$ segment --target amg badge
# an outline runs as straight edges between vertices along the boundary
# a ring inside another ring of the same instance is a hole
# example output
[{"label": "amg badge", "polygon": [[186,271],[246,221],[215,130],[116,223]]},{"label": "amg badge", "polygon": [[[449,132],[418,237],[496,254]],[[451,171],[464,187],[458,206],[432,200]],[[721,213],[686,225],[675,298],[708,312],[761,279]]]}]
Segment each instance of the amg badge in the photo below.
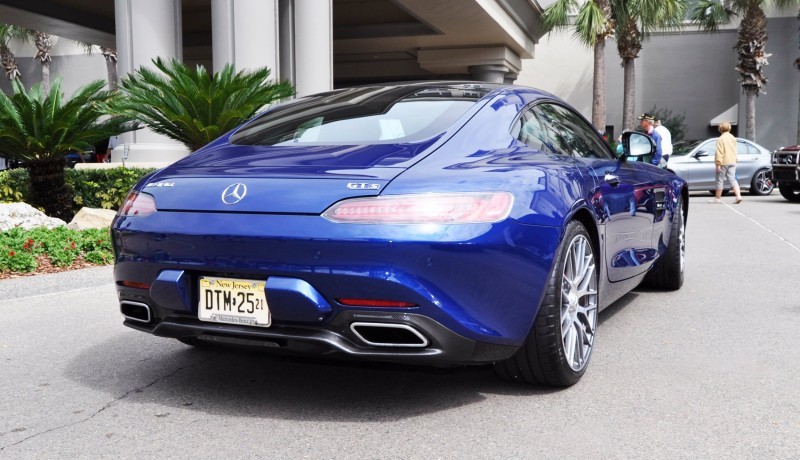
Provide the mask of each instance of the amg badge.
[{"label": "amg badge", "polygon": [[380,189],[381,185],[377,183],[347,183],[347,188],[353,190],[375,190]]}]

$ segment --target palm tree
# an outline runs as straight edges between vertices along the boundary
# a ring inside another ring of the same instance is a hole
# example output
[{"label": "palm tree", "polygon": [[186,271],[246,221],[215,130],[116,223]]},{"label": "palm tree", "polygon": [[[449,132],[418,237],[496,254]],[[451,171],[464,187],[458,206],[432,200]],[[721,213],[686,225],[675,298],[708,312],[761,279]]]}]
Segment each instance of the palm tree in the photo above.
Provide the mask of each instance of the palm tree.
[{"label": "palm tree", "polygon": [[107,74],[109,89],[116,90],[118,86],[117,56],[116,49],[104,47],[100,46],[100,50],[105,60],[107,69]]},{"label": "palm tree", "polygon": [[[117,53],[115,49],[101,46],[99,48],[106,62],[108,85],[110,90],[116,90],[118,86],[117,57]],[[83,47],[86,53],[90,55],[94,52],[94,45],[86,42],[78,41],[78,44]]]},{"label": "palm tree", "polygon": [[43,209],[47,215],[67,220],[72,219],[72,194],[65,182],[64,173],[64,156],[71,152],[83,152],[96,141],[136,128],[135,124],[123,116],[114,115],[98,121],[110,113],[108,104],[117,94],[103,89],[105,83],[99,79],[77,90],[70,100],[65,99],[61,89],[61,79],[56,79],[48,94],[43,91],[41,85],[35,85],[27,92],[19,80],[13,80],[13,96],[0,92],[0,150],[3,156],[21,161],[30,173],[30,204]]},{"label": "palm tree", "polygon": [[7,24],[0,24],[0,59],[6,75],[9,80],[20,79],[20,74],[13,51],[9,48],[10,40],[16,39],[26,43],[30,37],[30,31],[24,28]]},{"label": "palm tree", "polygon": [[120,84],[122,93],[112,106],[117,113],[144,123],[153,131],[179,141],[193,151],[200,148],[252,116],[266,105],[294,95],[294,88],[288,83],[271,83],[268,79],[271,71],[265,67],[249,72],[234,72],[232,65],[226,65],[224,69],[210,76],[203,66],[197,66],[194,71],[174,58],[167,63],[159,58],[153,61],[160,73],[143,66],[123,79]]},{"label": "palm tree", "polygon": [[[574,28],[574,34],[581,44],[593,48],[594,54],[593,87],[592,122],[598,131],[604,131],[606,126],[605,85],[605,39],[613,35],[614,23],[611,17],[611,9],[610,0],[593,0],[585,1],[580,6],[578,0],[558,0],[544,10],[544,26],[546,30],[551,30],[557,27],[570,27]],[[573,24],[569,21],[572,11],[579,11]]]},{"label": "palm tree", "polygon": [[[764,73],[764,68],[767,64],[770,54],[766,53],[767,33],[767,20],[763,8],[770,0],[731,0],[723,4],[708,0],[700,0],[692,12],[692,21],[698,24],[707,32],[712,32],[716,31],[720,23],[729,21],[732,16],[744,14],[738,28],[737,41],[733,49],[739,54],[736,69],[740,75],[740,81],[746,97],[746,108],[745,113],[746,121],[745,138],[756,141],[756,116],[755,105],[756,99],[768,81]],[[798,4],[798,0],[772,0],[773,4],[779,7]]]},{"label": "palm tree", "polygon": [[615,21],[617,46],[624,70],[623,117],[623,129],[634,129],[635,85],[635,66],[634,62],[642,48],[642,40],[657,30],[681,27],[685,16],[686,6],[686,0],[611,0],[612,15]]},{"label": "palm tree", "polygon": [[34,41],[37,48],[37,52],[35,59],[40,62],[42,67],[41,71],[42,79],[41,81],[42,89],[45,94],[49,93],[50,87],[50,64],[52,61],[52,57],[50,52],[52,48],[52,40],[50,35],[44,32],[36,31],[34,33]]}]

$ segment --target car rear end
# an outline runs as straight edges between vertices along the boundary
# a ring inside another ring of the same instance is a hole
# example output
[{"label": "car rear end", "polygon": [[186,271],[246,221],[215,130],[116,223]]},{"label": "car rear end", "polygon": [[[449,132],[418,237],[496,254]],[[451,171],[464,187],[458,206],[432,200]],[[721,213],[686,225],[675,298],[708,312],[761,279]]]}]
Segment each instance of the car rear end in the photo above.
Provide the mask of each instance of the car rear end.
[{"label": "car rear end", "polygon": [[[511,215],[515,197],[506,192],[462,191],[383,195],[393,182],[420,159],[436,151],[485,101],[473,96],[471,106],[438,135],[404,142],[385,141],[370,145],[326,145],[302,140],[327,136],[314,116],[301,121],[293,136],[276,135],[268,146],[254,130],[241,129],[243,142],[224,140],[144,180],[133,190],[112,227],[116,263],[114,275],[125,325],[142,331],[195,343],[215,343],[305,353],[435,364],[492,362],[510,357],[525,339],[536,313],[561,229],[519,224]],[[379,125],[379,137],[405,129],[391,121]]]}]

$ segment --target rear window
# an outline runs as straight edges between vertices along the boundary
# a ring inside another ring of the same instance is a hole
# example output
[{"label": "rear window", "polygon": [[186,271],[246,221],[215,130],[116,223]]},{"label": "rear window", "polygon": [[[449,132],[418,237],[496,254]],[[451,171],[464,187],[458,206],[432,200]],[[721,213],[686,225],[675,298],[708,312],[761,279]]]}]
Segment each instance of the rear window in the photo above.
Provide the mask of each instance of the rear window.
[{"label": "rear window", "polygon": [[416,142],[431,138],[445,131],[461,116],[486,94],[487,90],[443,87],[439,88],[424,88],[404,86],[362,87],[336,91],[286,104],[266,113],[242,128],[230,138],[230,143],[242,145],[294,146],[301,145],[337,145]]}]

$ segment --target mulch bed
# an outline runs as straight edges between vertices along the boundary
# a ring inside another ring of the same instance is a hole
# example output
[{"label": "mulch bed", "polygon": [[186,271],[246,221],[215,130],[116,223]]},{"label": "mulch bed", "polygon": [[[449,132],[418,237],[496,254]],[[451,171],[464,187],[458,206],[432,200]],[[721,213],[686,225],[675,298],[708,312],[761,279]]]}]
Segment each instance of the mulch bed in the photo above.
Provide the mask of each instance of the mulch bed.
[{"label": "mulch bed", "polygon": [[9,272],[8,271],[0,272],[0,280],[34,276],[39,274],[54,273],[93,267],[102,266],[97,264],[93,264],[86,261],[81,257],[76,258],[72,265],[65,267],[54,266],[46,255],[37,256],[38,268],[34,271],[29,273]]}]

